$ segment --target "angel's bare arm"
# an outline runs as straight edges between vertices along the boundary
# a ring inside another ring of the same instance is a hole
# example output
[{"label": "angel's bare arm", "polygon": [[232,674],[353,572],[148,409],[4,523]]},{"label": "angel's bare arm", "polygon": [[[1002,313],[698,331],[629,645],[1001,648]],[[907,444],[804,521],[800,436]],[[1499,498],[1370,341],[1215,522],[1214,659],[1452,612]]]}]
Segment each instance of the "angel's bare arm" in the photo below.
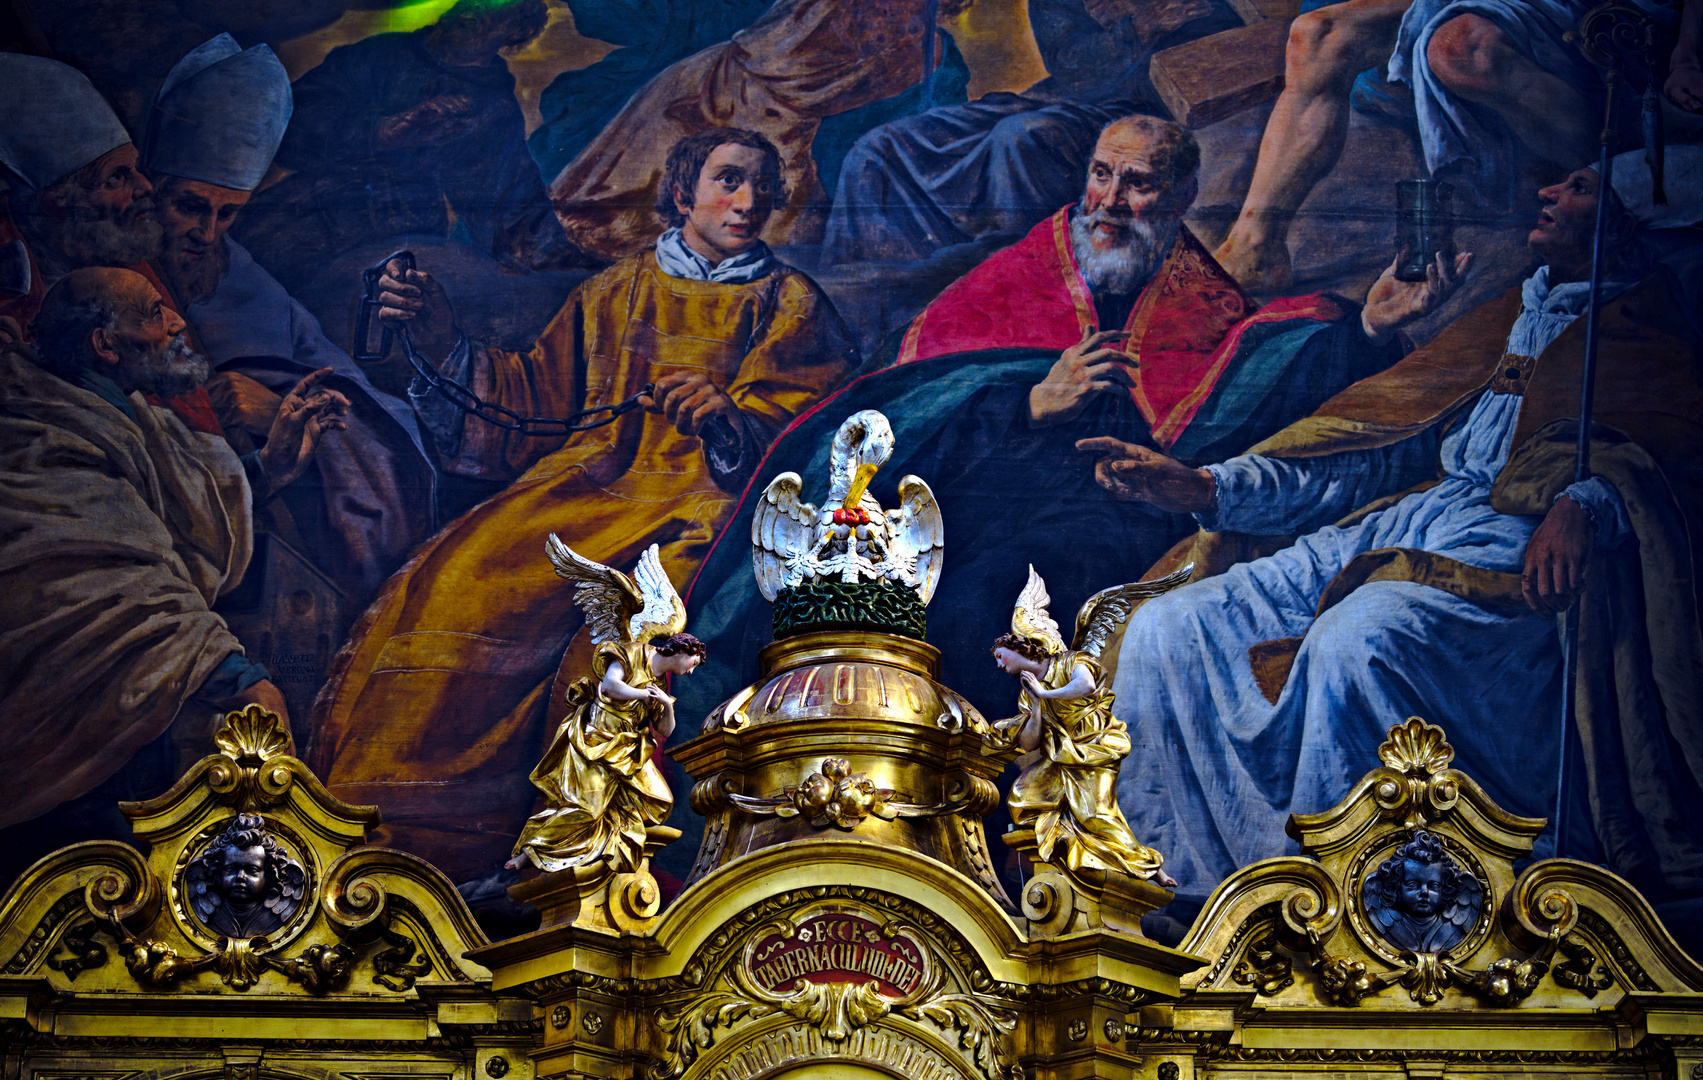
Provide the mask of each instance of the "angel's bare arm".
[{"label": "angel's bare arm", "polygon": [[653,728],[659,741],[665,741],[672,733],[676,726],[675,709],[675,698],[666,694],[658,687],[653,687],[657,699],[661,701],[663,706],[662,713],[653,723]]},{"label": "angel's bare arm", "polygon": [[1097,684],[1089,668],[1082,664],[1077,664],[1073,670],[1073,677],[1070,682],[1054,690],[1031,688],[1031,692],[1048,699],[1059,700],[1072,700],[1088,696],[1096,689]]},{"label": "angel's bare arm", "polygon": [[639,689],[625,682],[625,668],[618,662],[611,662],[600,684],[600,691],[608,697],[620,701],[630,701],[656,697],[661,691],[654,687]]},{"label": "angel's bare arm", "polygon": [[641,689],[634,687],[625,681],[625,669],[619,662],[611,662],[600,685],[602,692],[611,699],[627,701],[649,699],[660,701],[663,706],[662,716],[653,724],[659,738],[664,740],[670,736],[675,727],[674,698],[655,685]]}]

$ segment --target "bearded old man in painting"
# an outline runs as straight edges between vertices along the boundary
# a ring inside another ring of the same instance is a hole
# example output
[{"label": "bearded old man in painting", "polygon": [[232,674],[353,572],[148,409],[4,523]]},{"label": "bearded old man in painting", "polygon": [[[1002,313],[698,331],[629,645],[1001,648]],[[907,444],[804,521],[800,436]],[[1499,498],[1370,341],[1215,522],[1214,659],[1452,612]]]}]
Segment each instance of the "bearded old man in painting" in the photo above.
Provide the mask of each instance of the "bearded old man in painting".
[{"label": "bearded old man in painting", "polygon": [[[908,326],[893,365],[854,382],[782,439],[761,471],[821,475],[833,424],[860,408],[879,408],[892,418],[897,449],[880,476],[928,476],[952,536],[952,546],[929,617],[931,639],[974,640],[1008,614],[995,605],[1022,589],[1029,564],[1050,566],[1048,582],[1058,607],[1073,610],[1106,583],[1133,580],[1194,525],[1184,514],[1132,514],[1095,484],[1091,457],[1077,446],[1084,438],[1111,437],[1200,461],[1215,460],[1300,418],[1341,388],[1400,359],[1396,328],[1434,308],[1453,289],[1457,266],[1438,267],[1429,282],[1410,284],[1380,278],[1363,308],[1324,294],[1281,300],[1259,310],[1213,261],[1182,221],[1196,194],[1199,150],[1193,136],[1175,123],[1134,115],[1106,125],[1097,140],[1080,203],[1064,208],[951,286]],[[688,693],[699,715],[756,676],[726,665],[754,655],[767,638],[766,616],[737,542],[723,542],[693,592],[694,625],[711,645],[711,658]],[[947,653],[941,678],[992,716],[1005,707],[1009,689],[987,664]],[[728,535],[748,535],[737,520]]]},{"label": "bearded old man in painting", "polygon": [[169,297],[188,323],[188,331],[217,370],[207,387],[215,414],[225,429],[263,438],[290,388],[307,373],[330,367],[333,386],[351,400],[348,429],[316,456],[307,482],[293,486],[268,508],[262,527],[285,537],[339,587],[357,611],[375,595],[382,582],[435,527],[434,472],[410,404],[375,389],[344,351],[327,339],[317,320],[228,234],[266,174],[291,115],[291,88],[284,67],[264,44],[243,51],[229,35],[220,35],[191,51],[172,69],[156,97],[144,148],[143,169],[154,185],[155,215],[163,232],[160,254],[153,259]]},{"label": "bearded old man in painting", "polygon": [[[241,580],[252,550],[252,507],[299,477],[324,433],[340,430],[348,401],[320,385],[326,373],[310,374],[284,398],[264,449],[242,458],[216,433],[195,429],[160,401],[197,389],[208,377],[208,363],[189,347],[183,322],[142,275],[116,268],[82,268],[67,275],[46,293],[35,323],[38,344],[0,349],[0,459],[7,463],[0,499],[0,710],[10,765],[23,780],[0,790],[0,827],[28,823],[0,834],[0,849],[8,863],[99,832],[126,837],[128,828],[75,812],[39,820],[39,815],[86,794],[84,812],[109,813],[116,798],[157,796],[204,747],[215,712],[254,703],[288,717],[283,696],[210,606]],[[130,782],[89,795],[145,749]],[[181,739],[186,757],[174,761],[173,736]]]},{"label": "bearded old man in painting", "polygon": [[0,340],[24,338],[48,288],[68,271],[87,266],[129,267],[155,254],[161,229],[152,215],[151,185],[138,169],[138,150],[110,106],[81,72],[55,60],[19,54],[0,54],[0,99],[7,103],[0,125],[0,180],[5,181],[8,216],[0,218]]},{"label": "bearded old man in painting", "polygon": [[[1269,556],[1228,568],[1210,553],[1230,546],[1209,533],[1164,561],[1224,571],[1146,603],[1129,621],[1116,682],[1117,706],[1137,745],[1121,771],[1119,797],[1138,836],[1168,850],[1187,897],[1200,901],[1234,868],[1284,852],[1286,815],[1320,811],[1346,796],[1392,719],[1417,714],[1447,722],[1458,761],[1502,808],[1521,815],[1550,817],[1555,807],[1562,661],[1556,615],[1581,603],[1574,826],[1559,842],[1560,853],[1606,864],[1657,902],[1703,895],[1703,683],[1696,589],[1702,400],[1698,330],[1668,271],[1641,258],[1661,227],[1688,233],[1703,216],[1703,146],[1668,147],[1666,205],[1658,204],[1642,150],[1616,158],[1608,192],[1590,167],[1547,189],[1528,244],[1544,263],[1520,286],[1464,315],[1429,344],[1240,456],[1197,470],[1147,449],[1127,445],[1101,466],[1101,480],[1118,496],[1194,515],[1204,529],[1300,537]],[[1600,197],[1610,205],[1589,480],[1573,482],[1595,215]],[[1555,853],[1557,838],[1546,832],[1536,851]]]}]

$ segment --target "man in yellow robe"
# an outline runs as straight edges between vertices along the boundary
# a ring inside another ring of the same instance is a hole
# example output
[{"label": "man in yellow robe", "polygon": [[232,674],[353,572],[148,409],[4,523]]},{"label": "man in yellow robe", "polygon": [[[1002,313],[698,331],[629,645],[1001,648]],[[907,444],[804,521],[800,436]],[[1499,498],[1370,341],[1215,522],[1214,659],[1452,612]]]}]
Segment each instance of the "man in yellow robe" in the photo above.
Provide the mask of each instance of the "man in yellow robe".
[{"label": "man in yellow robe", "polygon": [[[654,383],[646,408],[622,413],[612,424],[563,438],[523,437],[459,412],[418,382],[409,390],[448,470],[486,479],[519,479],[427,542],[356,625],[317,704],[313,723],[315,768],[339,798],[381,806],[386,821],[379,841],[423,855],[457,879],[482,874],[505,856],[534,799],[526,773],[537,762],[548,723],[566,710],[559,687],[589,669],[589,646],[562,655],[583,624],[569,588],[554,576],[543,541],[553,531],[584,556],[609,565],[631,565],[652,542],[676,587],[685,586],[773,436],[855,365],[853,340],[827,298],[811,279],[777,261],[758,238],[772,208],[786,199],[777,151],[762,135],[725,127],[683,139],[670,152],[666,169],[670,199],[657,209],[675,224],[653,247],[618,263],[580,286],[527,354],[458,347],[442,368],[487,400],[527,415],[554,416],[629,399]],[[453,316],[430,277],[412,272],[385,278],[387,317],[410,321],[427,355],[442,356]]]}]

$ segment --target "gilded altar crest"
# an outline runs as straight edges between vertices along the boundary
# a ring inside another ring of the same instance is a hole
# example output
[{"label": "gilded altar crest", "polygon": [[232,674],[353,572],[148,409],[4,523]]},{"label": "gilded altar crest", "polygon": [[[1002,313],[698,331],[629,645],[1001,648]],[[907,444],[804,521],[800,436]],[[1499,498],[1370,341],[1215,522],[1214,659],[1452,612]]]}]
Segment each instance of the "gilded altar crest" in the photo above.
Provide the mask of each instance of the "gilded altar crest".
[{"label": "gilded altar crest", "polygon": [[1196,992],[1243,986],[1272,1005],[1323,1003],[1392,1018],[1413,1010],[1581,1009],[1605,990],[1648,991],[1657,970],[1673,985],[1687,985],[1700,974],[1694,962],[1679,952],[1646,905],[1624,882],[1597,867],[1571,860],[1542,860],[1517,870],[1547,822],[1514,816],[1495,805],[1471,777],[1451,766],[1455,754],[1441,728],[1413,717],[1391,729],[1374,768],[1339,805],[1317,814],[1291,816],[1288,832],[1300,842],[1301,856],[1269,859],[1245,868],[1217,889],[1180,947],[1219,959],[1188,982]]}]

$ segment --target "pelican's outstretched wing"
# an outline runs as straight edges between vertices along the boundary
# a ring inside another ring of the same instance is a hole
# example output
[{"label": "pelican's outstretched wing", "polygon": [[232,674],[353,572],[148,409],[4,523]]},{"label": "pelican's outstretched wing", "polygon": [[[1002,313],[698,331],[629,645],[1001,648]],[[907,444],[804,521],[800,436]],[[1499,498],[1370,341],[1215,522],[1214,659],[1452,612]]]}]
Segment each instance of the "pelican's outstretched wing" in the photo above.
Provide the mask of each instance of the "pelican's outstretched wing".
[{"label": "pelican's outstretched wing", "polygon": [[1041,643],[1049,654],[1057,654],[1065,649],[1057,622],[1049,615],[1050,597],[1046,589],[1044,581],[1031,565],[1028,580],[1017,601],[1012,616],[1011,629],[1018,636]]},{"label": "pelican's outstretched wing", "polygon": [[552,533],[546,540],[546,552],[558,576],[576,584],[574,600],[584,613],[594,644],[629,640],[629,619],[645,608],[645,598],[632,580],[619,571],[580,556]]},{"label": "pelican's outstretched wing", "polygon": [[628,618],[629,640],[647,643],[658,637],[665,637],[684,631],[686,624],[686,610],[682,600],[661,566],[658,545],[652,544],[641,556],[634,570],[633,581],[643,601],[642,608]]},{"label": "pelican's outstretched wing", "polygon": [[1157,596],[1186,582],[1194,569],[1194,564],[1190,563],[1177,571],[1152,581],[1132,583],[1110,587],[1095,594],[1086,601],[1078,613],[1075,621],[1073,649],[1084,651],[1098,658],[1111,637],[1128,618],[1137,602]]},{"label": "pelican's outstretched wing", "polygon": [[772,601],[784,586],[789,557],[808,551],[815,541],[818,512],[815,506],[801,500],[802,482],[798,473],[788,471],[776,476],[763,492],[756,505],[752,524],[753,564],[758,585],[765,599]]},{"label": "pelican's outstretched wing", "polygon": [[917,592],[924,605],[931,599],[940,576],[943,557],[943,517],[933,494],[927,483],[912,474],[901,478],[897,490],[901,507],[886,512],[891,546],[896,554],[906,560],[913,560],[918,579]]}]

